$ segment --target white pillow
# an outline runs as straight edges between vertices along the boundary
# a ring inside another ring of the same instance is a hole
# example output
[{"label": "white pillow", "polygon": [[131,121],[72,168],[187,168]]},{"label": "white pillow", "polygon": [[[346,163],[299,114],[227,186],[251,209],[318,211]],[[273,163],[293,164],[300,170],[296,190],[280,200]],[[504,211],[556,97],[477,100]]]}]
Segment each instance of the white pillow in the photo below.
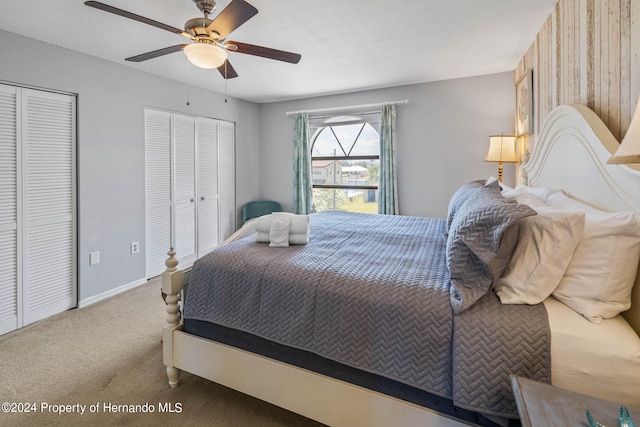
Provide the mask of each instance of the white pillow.
[{"label": "white pillow", "polygon": [[585,214],[581,212],[562,212],[545,204],[532,194],[523,193],[515,199],[520,203],[527,204],[536,211],[537,215],[524,218],[519,221],[518,241],[510,261],[503,275],[497,282],[494,289],[503,304],[536,304],[540,303],[550,296],[561,280],[573,255],[575,249],[583,234],[585,223]]},{"label": "white pillow", "polygon": [[594,323],[599,323],[602,318],[610,318],[630,308],[631,303],[630,299],[640,257],[640,225],[637,214],[630,212],[620,212],[610,213],[601,211],[560,193],[550,195],[547,202],[550,206],[565,210],[581,210],[587,213],[583,237],[578,246],[563,278],[553,294],[558,299]]},{"label": "white pillow", "polygon": [[269,234],[270,242],[269,247],[289,247],[289,231],[290,221],[279,219],[272,219],[270,225],[270,230]]},{"label": "white pillow", "polygon": [[523,184],[519,184],[513,189],[504,189],[502,193],[504,197],[516,197],[522,194],[531,194],[537,197],[541,201],[546,203],[548,198],[552,194],[559,193],[559,190],[552,189],[544,187],[531,187]]}]

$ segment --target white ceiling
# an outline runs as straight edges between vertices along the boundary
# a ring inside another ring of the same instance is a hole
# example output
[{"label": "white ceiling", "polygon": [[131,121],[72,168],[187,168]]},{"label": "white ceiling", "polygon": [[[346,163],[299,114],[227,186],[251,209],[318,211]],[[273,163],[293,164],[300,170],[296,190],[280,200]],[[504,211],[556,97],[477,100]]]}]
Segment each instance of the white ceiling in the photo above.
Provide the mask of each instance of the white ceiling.
[{"label": "white ceiling", "polygon": [[[325,0],[312,2],[303,0],[247,0],[260,12],[231,34],[228,39],[299,53],[303,57],[297,65],[231,52],[228,57],[240,77],[224,82],[217,70],[203,70],[190,65],[182,51],[136,64],[123,58],[189,41],[182,37],[145,24],[85,6],[83,0],[2,0],[0,19],[1,29],[102,58],[169,78],[255,102],[268,102],[511,71],[532,43],[545,20],[553,10],[556,0]],[[107,4],[179,28],[189,19],[202,16],[192,0],[100,0]],[[213,17],[232,0],[220,0]]]}]

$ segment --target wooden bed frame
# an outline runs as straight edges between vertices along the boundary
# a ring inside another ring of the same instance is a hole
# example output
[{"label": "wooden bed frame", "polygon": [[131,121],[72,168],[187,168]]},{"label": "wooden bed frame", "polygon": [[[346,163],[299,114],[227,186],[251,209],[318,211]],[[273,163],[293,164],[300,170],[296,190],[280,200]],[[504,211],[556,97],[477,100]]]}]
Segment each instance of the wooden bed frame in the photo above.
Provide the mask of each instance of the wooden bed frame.
[{"label": "wooden bed frame", "polygon": [[[450,427],[466,425],[460,421],[428,409],[373,391],[183,332],[179,304],[181,292],[188,280],[189,272],[177,269],[178,262],[171,249],[167,263],[167,271],[162,274],[162,291],[167,294],[167,323],[163,332],[163,359],[172,389],[178,385],[181,369],[331,426],[418,426]],[[557,108],[551,113],[538,138],[537,145],[530,160],[523,167],[523,180],[530,185],[562,189],[571,196],[604,210],[640,212],[640,169],[621,165],[607,165],[606,161],[620,144],[594,112],[581,105],[565,105]],[[623,315],[640,336],[640,266],[632,298],[632,308]]]}]

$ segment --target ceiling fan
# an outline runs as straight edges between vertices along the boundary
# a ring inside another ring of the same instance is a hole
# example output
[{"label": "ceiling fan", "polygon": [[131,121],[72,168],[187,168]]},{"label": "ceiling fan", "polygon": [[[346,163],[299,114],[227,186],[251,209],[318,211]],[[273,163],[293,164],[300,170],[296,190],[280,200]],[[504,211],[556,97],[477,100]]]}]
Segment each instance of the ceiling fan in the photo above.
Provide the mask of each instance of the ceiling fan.
[{"label": "ceiling fan", "polygon": [[181,44],[156,50],[127,58],[125,60],[135,62],[140,62],[179,51],[184,51],[190,62],[199,67],[208,69],[217,68],[225,79],[234,78],[239,76],[227,59],[227,51],[252,55],[297,64],[301,58],[299,54],[233,41],[227,41],[226,37],[232,32],[258,13],[256,8],[243,0],[234,0],[213,19],[208,18],[215,9],[217,3],[213,0],[193,0],[205,17],[191,19],[186,22],[183,30],[162,23],[97,1],[85,1],[85,5],[118,15],[162,29],[189,38],[193,43]]}]

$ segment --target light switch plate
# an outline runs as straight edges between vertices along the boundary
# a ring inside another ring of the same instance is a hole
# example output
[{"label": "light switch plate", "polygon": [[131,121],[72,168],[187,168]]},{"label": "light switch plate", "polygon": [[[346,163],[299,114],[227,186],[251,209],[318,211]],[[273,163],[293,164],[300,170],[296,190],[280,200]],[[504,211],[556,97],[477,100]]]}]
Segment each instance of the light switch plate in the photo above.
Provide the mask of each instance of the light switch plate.
[{"label": "light switch plate", "polygon": [[92,266],[100,263],[100,252],[98,251],[94,252],[91,252],[90,254],[89,261],[89,265]]}]

